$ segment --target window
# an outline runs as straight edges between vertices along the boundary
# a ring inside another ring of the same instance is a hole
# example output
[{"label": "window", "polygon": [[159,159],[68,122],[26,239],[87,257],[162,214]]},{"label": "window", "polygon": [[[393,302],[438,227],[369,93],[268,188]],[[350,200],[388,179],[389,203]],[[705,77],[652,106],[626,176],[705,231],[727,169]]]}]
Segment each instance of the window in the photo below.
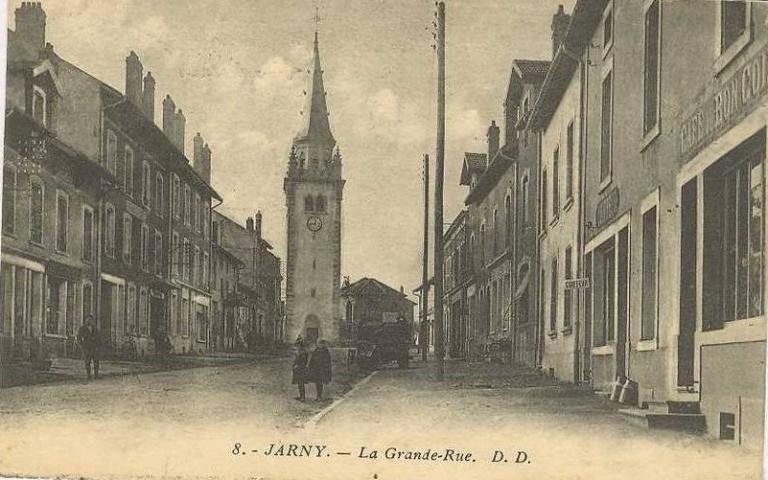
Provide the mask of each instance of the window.
[{"label": "window", "polygon": [[150,191],[151,183],[150,164],[145,160],[142,164],[142,202],[144,206],[149,208],[151,195]]},{"label": "window", "polygon": [[541,199],[540,215],[541,231],[546,231],[548,207],[547,202],[548,189],[547,180],[547,172],[545,169],[542,173],[542,179],[540,199]]},{"label": "window", "polygon": [[92,283],[87,281],[83,281],[82,288],[82,322],[84,323],[85,319],[90,315],[93,315],[93,287]]},{"label": "window", "polygon": [[2,197],[3,201],[2,220],[2,227],[3,233],[10,234],[15,233],[16,194],[17,178],[17,173],[15,168],[5,165],[3,171],[3,184]]},{"label": "window", "polygon": [[157,230],[155,230],[154,239],[154,274],[161,276],[163,273],[163,241],[162,234]]},{"label": "window", "polygon": [[747,31],[748,25],[748,6],[746,1],[736,1],[729,0],[720,2],[720,54],[725,52],[738,41],[741,36]]},{"label": "window", "polygon": [[181,327],[180,329],[184,337],[189,337],[189,318],[190,314],[189,307],[189,298],[184,298],[183,296],[181,303],[181,313],[180,317],[181,323]]},{"label": "window", "polygon": [[655,206],[643,213],[642,220],[642,288],[641,321],[641,340],[654,339],[655,335],[657,311],[656,301],[657,291],[657,210]]},{"label": "window", "polygon": [[133,151],[131,147],[126,145],[124,152],[124,186],[126,194],[133,197],[134,175],[134,155]]},{"label": "window", "polygon": [[203,288],[208,289],[209,283],[209,254],[206,252],[203,253],[202,270],[203,270],[202,275],[203,279],[202,284]]},{"label": "window", "polygon": [[184,223],[189,226],[191,222],[191,190],[189,185],[185,184],[184,189]]},{"label": "window", "polygon": [[316,294],[316,290],[315,288],[311,288],[310,291],[310,296],[313,298],[315,298]]},{"label": "window", "polygon": [[208,236],[208,218],[210,210],[210,201],[201,201],[199,213],[200,215],[199,226],[200,224],[200,231],[206,239]]},{"label": "window", "polygon": [[498,253],[498,237],[499,233],[498,216],[498,209],[494,208],[492,220],[492,246],[493,258],[495,258]]},{"label": "window", "polygon": [[758,317],[764,313],[763,291],[764,287],[764,234],[763,230],[764,212],[762,154],[758,152],[753,154],[740,164],[725,174],[724,180],[725,200],[722,230],[724,251],[723,320],[728,321]]},{"label": "window", "polygon": [[305,197],[304,202],[304,207],[305,211],[310,212],[314,211],[314,201],[313,197],[309,195]]},{"label": "window", "polygon": [[126,264],[130,265],[132,262],[132,216],[125,212],[123,220],[123,259]]},{"label": "window", "polygon": [[480,262],[481,266],[485,266],[486,246],[485,224],[482,224],[480,230]]},{"label": "window", "polygon": [[567,128],[566,133],[566,174],[565,179],[566,197],[566,201],[573,200],[573,184],[574,180],[573,176],[574,148],[574,127],[573,122],[570,122]]},{"label": "window", "polygon": [[191,213],[192,219],[192,223],[191,227],[193,230],[200,231],[199,219],[200,199],[200,195],[196,193],[194,197],[194,201],[193,208]]},{"label": "window", "polygon": [[175,230],[172,234],[172,252],[169,257],[173,263],[172,272],[175,277],[179,277],[179,271],[182,260],[182,247],[179,243],[179,234]]},{"label": "window", "polygon": [[192,274],[194,281],[195,285],[200,286],[202,283],[202,270],[201,266],[202,262],[202,255],[199,246],[196,245],[194,248],[193,265],[193,270]]},{"label": "window", "polygon": [[44,193],[44,186],[39,180],[35,179],[30,181],[30,240],[37,244],[43,244],[43,239]]},{"label": "window", "polygon": [[116,227],[115,222],[115,207],[108,203],[105,210],[105,228],[104,243],[105,241],[104,250],[105,254],[111,258],[114,258],[115,254],[115,231]]},{"label": "window", "polygon": [[325,212],[326,208],[326,206],[325,197],[321,195],[318,195],[315,202],[315,207],[316,211],[321,212]]},{"label": "window", "polygon": [[552,182],[552,217],[554,221],[559,215],[560,200],[559,177],[559,159],[560,151],[558,146],[553,153]]},{"label": "window", "polygon": [[172,195],[174,216],[176,219],[180,218],[182,209],[181,196],[181,182],[179,176],[175,173],[173,173],[173,190]]},{"label": "window", "polygon": [[220,232],[219,227],[219,223],[214,221],[215,222],[212,222],[211,228],[212,234],[211,232],[213,242],[214,242],[220,245],[221,241],[219,233]]},{"label": "window", "polygon": [[550,332],[555,332],[557,327],[557,311],[558,283],[558,261],[556,253],[551,262],[550,294]]},{"label": "window", "polygon": [[512,199],[511,194],[506,196],[505,203],[505,225],[504,246],[507,247],[512,243],[512,223],[513,218],[512,207]]},{"label": "window", "polygon": [[147,225],[141,225],[141,269],[148,272],[150,267],[149,253],[150,249],[149,240],[149,229]]},{"label": "window", "polygon": [[169,335],[172,337],[176,336],[178,331],[178,316],[179,312],[178,301],[178,293],[175,289],[171,293],[171,298],[169,308],[169,324],[170,328]]},{"label": "window", "polygon": [[524,175],[522,179],[521,184],[521,196],[522,218],[523,224],[527,225],[529,221],[529,179],[528,175]]},{"label": "window", "polygon": [[117,152],[117,138],[114,132],[107,130],[107,142],[105,163],[104,167],[108,169],[108,171],[114,175],[116,174]]},{"label": "window", "polygon": [[644,83],[644,135],[650,134],[658,125],[659,108],[660,50],[660,0],[654,0],[648,5],[645,15]]},{"label": "window", "polygon": [[149,304],[148,293],[146,288],[140,288],[139,313],[139,334],[142,336],[147,336],[149,332]]},{"label": "window", "polygon": [[615,308],[616,300],[615,296],[616,288],[616,252],[614,239],[613,238],[599,248],[596,262],[600,262],[596,268],[599,281],[596,306],[598,316],[594,328],[594,345],[599,346],[606,345],[608,341],[613,341],[615,318],[616,313]]},{"label": "window", "polygon": [[136,314],[137,310],[136,305],[137,300],[136,295],[136,289],[133,284],[129,284],[127,292],[126,320],[127,328],[127,332],[130,336],[136,334]]},{"label": "window", "polygon": [[66,252],[68,244],[69,205],[69,197],[65,192],[57,191],[56,216],[56,250],[59,252]]},{"label": "window", "polygon": [[48,127],[47,104],[47,97],[45,92],[39,86],[33,86],[32,111],[32,117],[38,122],[44,126]]},{"label": "window", "polygon": [[197,305],[196,318],[197,322],[198,336],[198,341],[203,342],[207,341],[207,307],[201,305]]},{"label": "window", "polygon": [[161,172],[157,172],[155,180],[155,210],[158,216],[163,217],[164,201],[164,177]]},{"label": "window", "polygon": [[83,235],[82,258],[86,261],[93,261],[94,257],[94,212],[92,208],[88,206],[83,206]]},{"label": "window", "polygon": [[183,277],[186,282],[191,282],[191,251],[189,241],[188,239],[184,239],[182,251],[183,260],[182,261],[182,265]]},{"label": "window", "polygon": [[605,54],[610,49],[613,44],[614,14],[613,16],[613,5],[610,5],[607,10],[603,19],[603,50]]},{"label": "window", "polygon": [[602,82],[602,97],[601,120],[601,146],[600,169],[600,175],[601,183],[609,183],[612,170],[612,102],[613,95],[612,86],[612,71],[608,71]]}]

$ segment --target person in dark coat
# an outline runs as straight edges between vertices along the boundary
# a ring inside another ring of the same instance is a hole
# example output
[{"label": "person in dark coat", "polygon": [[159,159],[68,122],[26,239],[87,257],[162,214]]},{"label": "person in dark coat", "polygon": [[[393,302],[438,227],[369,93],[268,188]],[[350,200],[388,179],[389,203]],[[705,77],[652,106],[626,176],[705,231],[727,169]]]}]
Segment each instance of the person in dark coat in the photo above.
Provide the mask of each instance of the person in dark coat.
[{"label": "person in dark coat", "polygon": [[159,327],[156,332],[155,337],[155,348],[156,356],[163,368],[167,370],[169,367],[169,357],[170,353],[173,349],[173,346],[168,335],[164,327]]},{"label": "person in dark coat", "polygon": [[297,342],[296,347],[296,353],[293,364],[292,373],[292,384],[298,385],[299,396],[295,399],[304,402],[305,400],[305,383],[307,383],[307,374],[308,352],[303,342]]},{"label": "person in dark coat", "polygon": [[98,331],[94,324],[93,315],[88,315],[83,326],[78,331],[77,340],[83,352],[83,356],[88,379],[91,379],[91,363],[93,363],[94,375],[96,379],[99,379],[99,370],[100,348],[101,339]]},{"label": "person in dark coat", "polygon": [[324,384],[330,383],[331,379],[331,356],[327,344],[324,340],[320,340],[317,347],[313,351],[309,361],[308,370],[308,379],[316,385],[316,400],[319,401],[323,399],[323,390]]}]

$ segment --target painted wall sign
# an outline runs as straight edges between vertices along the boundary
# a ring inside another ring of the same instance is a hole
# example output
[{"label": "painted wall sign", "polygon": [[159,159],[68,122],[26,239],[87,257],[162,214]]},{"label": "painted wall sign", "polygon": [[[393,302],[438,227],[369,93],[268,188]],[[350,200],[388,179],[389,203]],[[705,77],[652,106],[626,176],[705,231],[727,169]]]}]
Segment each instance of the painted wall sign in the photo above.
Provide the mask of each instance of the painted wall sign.
[{"label": "painted wall sign", "polygon": [[617,214],[620,206],[620,198],[619,189],[614,187],[613,189],[609,190],[603,198],[599,202],[596,207],[595,219],[596,227],[599,228],[604,226],[610,222]]},{"label": "painted wall sign", "polygon": [[590,282],[589,278],[578,278],[576,279],[571,279],[565,280],[565,284],[564,286],[566,290],[570,290],[585,289],[590,287]]},{"label": "painted wall sign", "polygon": [[696,104],[701,105],[681,124],[680,137],[681,158],[684,162],[689,160],[705,146],[749,113],[758,105],[761,98],[768,90],[768,44],[766,44],[747,62],[739,68],[712,93],[708,91]]}]

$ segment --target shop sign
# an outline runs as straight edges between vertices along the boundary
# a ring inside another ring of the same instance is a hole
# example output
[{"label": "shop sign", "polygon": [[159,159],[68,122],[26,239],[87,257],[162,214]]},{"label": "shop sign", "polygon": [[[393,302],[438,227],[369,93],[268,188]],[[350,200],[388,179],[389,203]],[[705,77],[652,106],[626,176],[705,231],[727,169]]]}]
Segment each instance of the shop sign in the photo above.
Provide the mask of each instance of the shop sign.
[{"label": "shop sign", "polygon": [[595,219],[596,221],[596,228],[601,228],[607,224],[618,214],[620,203],[620,198],[619,189],[614,187],[599,201],[596,207]]},{"label": "shop sign", "polygon": [[705,146],[749,113],[759,102],[768,89],[768,43],[748,61],[723,82],[713,94],[707,93],[703,99],[696,102],[700,106],[681,124],[680,136],[681,158],[685,161],[689,160]]}]

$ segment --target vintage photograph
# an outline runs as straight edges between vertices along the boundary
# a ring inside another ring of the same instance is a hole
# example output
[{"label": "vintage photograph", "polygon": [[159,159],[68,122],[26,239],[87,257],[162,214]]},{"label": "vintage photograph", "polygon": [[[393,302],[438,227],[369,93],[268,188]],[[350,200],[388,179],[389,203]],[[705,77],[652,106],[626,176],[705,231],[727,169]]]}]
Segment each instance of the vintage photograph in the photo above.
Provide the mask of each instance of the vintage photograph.
[{"label": "vintage photograph", "polygon": [[766,378],[768,59],[768,1],[733,0],[3,0],[4,95],[0,283],[0,478],[353,480],[464,479],[763,479]]}]

